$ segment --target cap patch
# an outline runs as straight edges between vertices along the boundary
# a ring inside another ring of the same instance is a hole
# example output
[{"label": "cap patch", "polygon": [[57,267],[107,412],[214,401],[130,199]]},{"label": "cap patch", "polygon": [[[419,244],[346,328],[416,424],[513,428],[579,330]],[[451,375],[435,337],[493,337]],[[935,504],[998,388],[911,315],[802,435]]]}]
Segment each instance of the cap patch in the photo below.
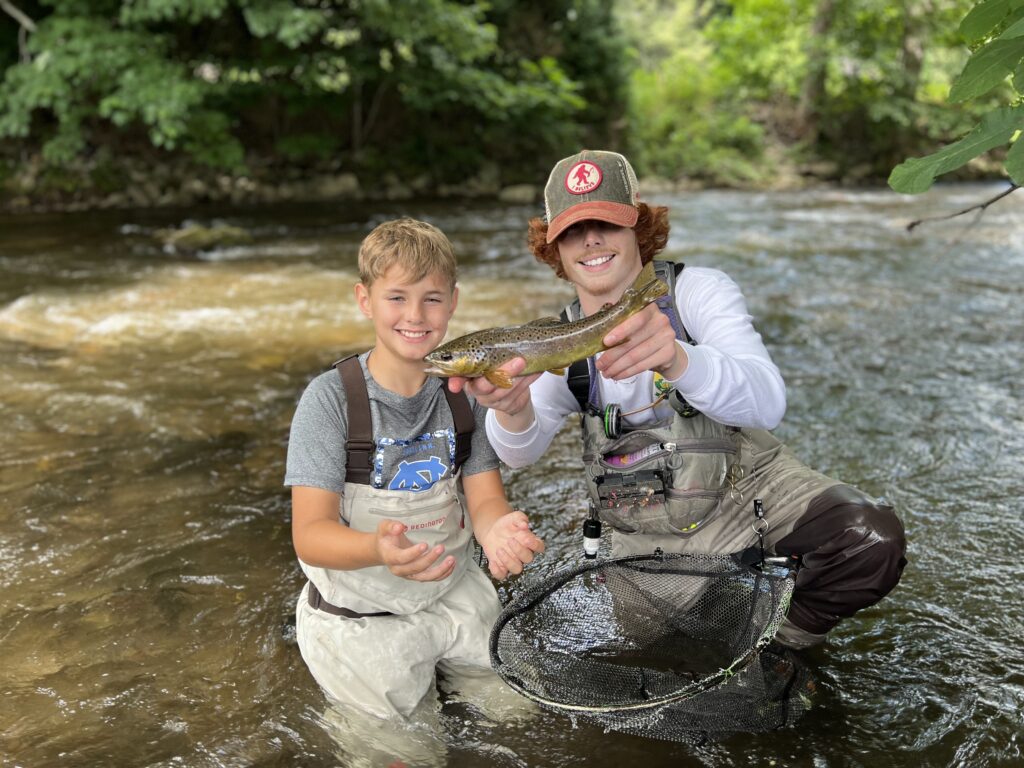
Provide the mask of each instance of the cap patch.
[{"label": "cap patch", "polygon": [[572,166],[565,178],[565,187],[571,194],[580,195],[591,192],[599,187],[603,179],[603,175],[600,167],[590,161],[581,161]]}]

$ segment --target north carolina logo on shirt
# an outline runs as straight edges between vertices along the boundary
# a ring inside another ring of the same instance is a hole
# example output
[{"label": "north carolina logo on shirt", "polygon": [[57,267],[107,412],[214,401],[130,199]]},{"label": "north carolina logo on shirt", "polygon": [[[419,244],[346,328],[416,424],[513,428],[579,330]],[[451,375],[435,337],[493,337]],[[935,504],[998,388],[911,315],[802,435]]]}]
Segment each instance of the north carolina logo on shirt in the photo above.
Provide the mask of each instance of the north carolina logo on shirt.
[{"label": "north carolina logo on shirt", "polygon": [[439,458],[434,455],[427,459],[412,461],[401,461],[394,476],[388,486],[388,490],[397,490],[417,492],[427,490],[445,475],[448,469],[447,465]]},{"label": "north carolina logo on shirt", "polygon": [[581,161],[573,166],[569,171],[565,179],[565,187],[571,194],[580,195],[588,193],[599,187],[602,182],[603,177],[601,169],[593,163],[586,161]]}]

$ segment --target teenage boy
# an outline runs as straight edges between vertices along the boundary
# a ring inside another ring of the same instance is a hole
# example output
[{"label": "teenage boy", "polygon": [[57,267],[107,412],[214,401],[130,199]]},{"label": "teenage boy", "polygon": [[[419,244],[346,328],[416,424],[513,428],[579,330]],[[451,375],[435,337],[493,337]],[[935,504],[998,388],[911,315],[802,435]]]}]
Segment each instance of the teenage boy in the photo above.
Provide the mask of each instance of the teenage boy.
[{"label": "teenage boy", "polygon": [[[819,644],[839,621],[882,599],[897,584],[905,563],[904,528],[892,510],[853,487],[809,469],[768,431],[780,423],[786,407],[784,382],[754,326],[739,286],[719,270],[655,261],[656,272],[671,285],[670,298],[651,305],[613,329],[603,340],[609,349],[562,375],[544,373],[519,378],[511,389],[498,389],[484,379],[450,379],[452,390],[467,390],[489,409],[486,432],[499,457],[513,468],[528,465],[541,458],[569,413],[583,413],[583,449],[589,493],[602,518],[612,526],[614,554],[649,553],[660,547],[665,552],[732,553],[762,542],[767,553],[801,558],[792,606],[776,640],[796,650]],[[668,209],[641,203],[634,171],[625,157],[614,152],[584,151],[557,162],[545,187],[546,218],[530,220],[528,242],[534,256],[575,287],[577,300],[565,310],[568,320],[590,315],[618,298],[669,240]],[[519,358],[503,367],[513,377],[525,368]],[[619,405],[622,437],[607,409]]]},{"label": "teenage boy", "polygon": [[494,586],[473,560],[473,535],[486,553],[491,574],[498,580],[520,572],[544,547],[522,512],[513,511],[506,500],[496,458],[481,427],[485,410],[462,394],[450,394],[442,380],[425,376],[423,358],[442,341],[457,304],[456,263],[451,243],[437,227],[403,218],[379,225],[361,244],[355,297],[360,311],[373,322],[376,338],[371,351],[345,359],[310,383],[299,402],[291,427],[285,484],[292,487],[292,538],[303,571],[308,578],[297,605],[297,639],[302,656],[318,684],[335,700],[382,717],[407,717],[423,703],[436,704],[435,666],[457,677],[460,669],[489,668],[488,634],[500,608]]}]

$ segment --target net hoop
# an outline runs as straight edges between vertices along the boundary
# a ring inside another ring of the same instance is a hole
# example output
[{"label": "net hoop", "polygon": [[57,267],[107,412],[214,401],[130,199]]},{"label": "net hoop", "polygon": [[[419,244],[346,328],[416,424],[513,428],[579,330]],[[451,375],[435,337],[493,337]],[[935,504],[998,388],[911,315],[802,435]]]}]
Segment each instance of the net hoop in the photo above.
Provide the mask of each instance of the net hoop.
[{"label": "net hoop", "polygon": [[[691,567],[645,569],[637,566],[647,562],[665,563],[674,561],[687,562],[690,556],[683,554],[659,554],[634,555],[617,558],[592,561],[557,572],[543,579],[543,590],[528,589],[513,597],[504,607],[491,631],[489,646],[492,667],[502,680],[521,695],[547,708],[568,712],[597,715],[652,710],[683,701],[717,686],[747,667],[773,638],[775,629],[769,623],[750,647],[726,666],[670,693],[634,703],[620,703],[604,706],[584,705],[561,701],[546,697],[528,689],[501,658],[500,645],[502,631],[509,622],[545,599],[558,589],[579,576],[595,570],[624,565],[640,571],[656,572],[661,574],[706,577],[708,572]],[[789,581],[776,612],[785,615],[788,611],[796,576],[795,568],[762,563],[760,568],[740,562],[737,557],[731,557],[733,568],[715,575],[749,575],[758,583],[762,580]]]}]

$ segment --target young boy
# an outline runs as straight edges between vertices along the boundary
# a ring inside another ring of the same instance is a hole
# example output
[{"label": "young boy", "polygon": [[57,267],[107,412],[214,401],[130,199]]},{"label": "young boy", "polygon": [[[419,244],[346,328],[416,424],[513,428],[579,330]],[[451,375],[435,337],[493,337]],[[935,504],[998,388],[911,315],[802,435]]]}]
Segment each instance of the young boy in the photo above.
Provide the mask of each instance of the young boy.
[{"label": "young boy", "polygon": [[382,717],[407,717],[423,702],[434,702],[435,665],[458,675],[458,667],[489,667],[488,635],[500,607],[493,585],[471,559],[474,533],[487,556],[491,574],[498,579],[520,572],[544,546],[520,511],[513,512],[506,499],[495,454],[486,440],[482,407],[448,391],[443,381],[425,376],[423,358],[442,341],[457,303],[455,255],[444,233],[424,222],[402,219],[381,224],[364,239],[359,252],[360,283],[354,287],[358,307],[373,323],[377,340],[369,352],[349,358],[311,382],[301,398],[291,428],[285,484],[292,487],[292,539],[301,567],[309,580],[297,603],[297,637],[302,656],[317,682],[335,700]]}]

